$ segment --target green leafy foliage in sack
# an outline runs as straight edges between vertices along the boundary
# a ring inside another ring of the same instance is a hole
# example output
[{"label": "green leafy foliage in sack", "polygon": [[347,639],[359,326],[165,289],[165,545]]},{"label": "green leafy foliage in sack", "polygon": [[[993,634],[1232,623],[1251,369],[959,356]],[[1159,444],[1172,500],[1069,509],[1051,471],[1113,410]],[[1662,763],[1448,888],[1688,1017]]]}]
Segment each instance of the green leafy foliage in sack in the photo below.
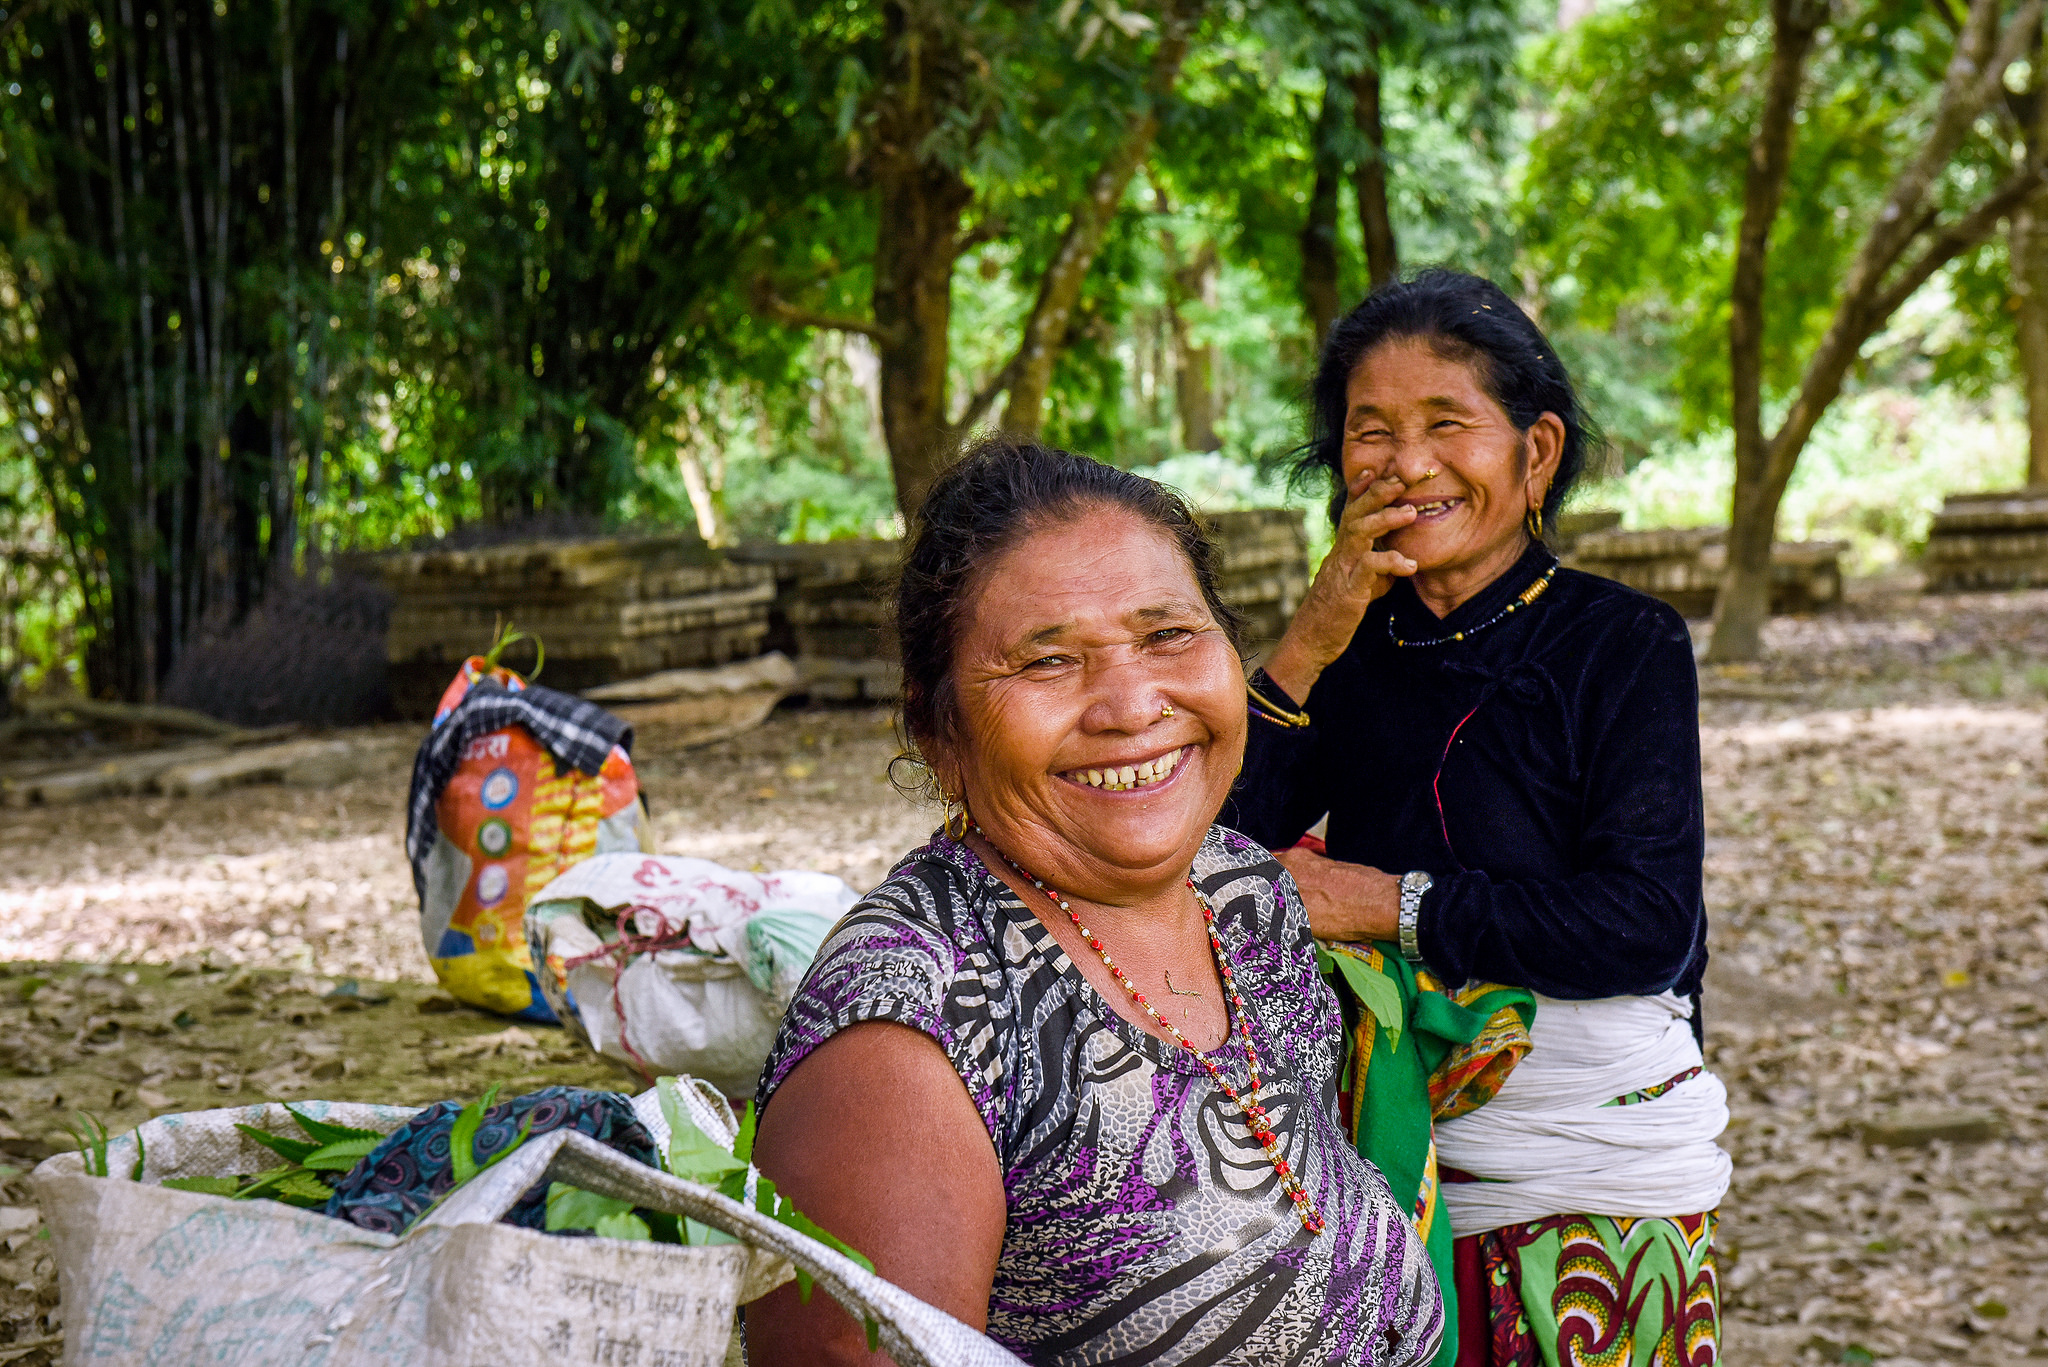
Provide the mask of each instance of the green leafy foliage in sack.
[{"label": "green leafy foliage in sack", "polygon": [[[302,1208],[322,1206],[333,1196],[333,1189],[319,1174],[347,1174],[388,1137],[379,1131],[345,1126],[314,1119],[287,1105],[286,1109],[305,1136],[280,1135],[246,1124],[235,1125],[246,1137],[285,1160],[280,1166],[255,1174],[169,1178],[161,1184],[168,1188],[236,1199],[268,1198]],[[509,1146],[481,1164],[475,1160],[474,1138],[485,1114],[495,1102],[499,1089],[495,1084],[481,1099],[468,1104],[459,1112],[451,1130],[451,1166],[456,1183],[435,1202],[435,1206],[477,1175],[519,1148],[530,1135],[530,1116]],[[102,1139],[96,1175],[104,1175],[104,1143]],[[138,1157],[135,1174],[139,1180],[142,1160]],[[87,1156],[88,1171],[93,1171],[94,1158]]]},{"label": "green leafy foliage in sack", "polygon": [[[807,1217],[776,1192],[773,1182],[751,1166],[757,1114],[749,1102],[730,1151],[693,1122],[674,1076],[657,1079],[657,1094],[671,1134],[661,1157],[664,1169],[674,1177],[712,1187],[730,1199],[747,1205],[751,1178],[753,1208],[790,1228],[841,1253],[868,1272],[874,1272],[872,1261]],[[549,1187],[545,1224],[548,1231],[587,1230],[601,1237],[702,1246],[737,1242],[728,1235],[693,1220],[636,1208],[628,1201],[606,1197],[558,1182]],[[796,1273],[800,1298],[808,1303],[813,1280],[800,1269]],[[866,1327],[870,1351],[879,1348],[879,1325],[868,1319]]]}]

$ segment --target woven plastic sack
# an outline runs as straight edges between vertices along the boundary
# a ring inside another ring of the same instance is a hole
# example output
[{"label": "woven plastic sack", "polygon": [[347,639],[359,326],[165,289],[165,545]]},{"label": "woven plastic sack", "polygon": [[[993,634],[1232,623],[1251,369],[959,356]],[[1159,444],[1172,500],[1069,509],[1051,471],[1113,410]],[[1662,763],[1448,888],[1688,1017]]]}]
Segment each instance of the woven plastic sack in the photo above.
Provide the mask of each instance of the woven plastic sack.
[{"label": "woven plastic sack", "polygon": [[[530,897],[564,870],[595,853],[653,848],[632,763],[625,749],[613,744],[595,775],[562,764],[522,725],[476,735],[461,749],[459,764],[434,800],[435,840],[427,860],[422,899],[422,939],[441,985],[458,1000],[525,1019],[552,1022],[556,1017],[533,972],[522,921]],[[439,703],[434,725],[448,724],[478,681],[489,679],[516,693],[525,689],[518,675],[473,656],[466,661]]]},{"label": "woven plastic sack", "polygon": [[[972,1329],[816,1242],[704,1186],[675,1179],[571,1130],[558,1130],[529,1142],[461,1188],[403,1235],[377,1234],[323,1215],[260,1199],[242,1201],[163,1188],[162,1178],[257,1171],[276,1160],[233,1128],[237,1121],[277,1131],[292,1124],[279,1104],[160,1117],[140,1128],[148,1157],[141,1182],[126,1178],[137,1157],[133,1133],[110,1145],[109,1178],[87,1176],[77,1153],[48,1158],[32,1176],[52,1236],[66,1315],[65,1363],[144,1367],[170,1363],[299,1364],[303,1367],[476,1367],[483,1363],[594,1362],[651,1367],[719,1367],[726,1361],[735,1306],[765,1294],[800,1267],[853,1313],[877,1321],[884,1348],[904,1367],[1022,1367],[1017,1358]],[[736,1237],[738,1244],[698,1247],[552,1235],[496,1222],[525,1190],[553,1180],[696,1220]],[[298,1107],[315,1118],[389,1132],[414,1113],[405,1109],[313,1102]],[[711,1135],[720,1133],[701,1088],[684,1088],[694,1117]],[[634,1103],[652,1129],[659,1116],[651,1095]]]},{"label": "woven plastic sack", "polygon": [[543,994],[567,1028],[600,1052],[649,1074],[690,1074],[733,1096],[752,1095],[784,1011],[829,928],[859,899],[852,888],[836,876],[803,870],[757,874],[686,856],[599,855],[572,868],[534,896],[526,916],[526,933]]}]

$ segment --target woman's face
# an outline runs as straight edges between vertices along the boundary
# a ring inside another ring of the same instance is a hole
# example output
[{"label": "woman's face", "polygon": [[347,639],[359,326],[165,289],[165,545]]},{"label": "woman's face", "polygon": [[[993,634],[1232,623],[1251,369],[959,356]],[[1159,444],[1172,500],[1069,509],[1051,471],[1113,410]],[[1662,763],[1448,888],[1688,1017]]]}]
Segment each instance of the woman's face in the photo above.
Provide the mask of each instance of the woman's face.
[{"label": "woman's face", "polygon": [[1061,892],[1099,902],[1117,901],[1183,875],[1241,768],[1247,717],[1241,662],[1211,614],[1185,556],[1168,536],[1120,507],[1097,505],[1030,532],[987,568],[965,615],[954,671],[958,737],[936,757],[942,777],[964,788],[969,809],[998,848]]},{"label": "woman's face", "polygon": [[1427,595],[1431,579],[1468,587],[1458,581],[1475,580],[1461,598],[1506,570],[1527,546],[1524,517],[1540,503],[1556,472],[1565,429],[1557,416],[1545,412],[1527,432],[1518,432],[1502,407],[1489,395],[1471,363],[1443,358],[1422,339],[1401,339],[1373,348],[1354,368],[1348,386],[1342,457],[1346,487],[1355,494],[1389,472],[1408,486],[1396,502],[1419,510],[1415,522],[1384,537],[1383,544],[1417,562],[1417,587]]}]

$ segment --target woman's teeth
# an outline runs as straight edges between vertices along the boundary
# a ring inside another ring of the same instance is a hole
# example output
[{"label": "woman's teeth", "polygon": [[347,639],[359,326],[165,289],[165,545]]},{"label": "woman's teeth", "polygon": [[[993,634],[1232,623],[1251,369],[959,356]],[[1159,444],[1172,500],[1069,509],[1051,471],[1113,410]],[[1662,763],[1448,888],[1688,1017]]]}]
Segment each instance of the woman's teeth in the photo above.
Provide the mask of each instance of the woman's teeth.
[{"label": "woman's teeth", "polygon": [[1116,768],[1075,770],[1066,775],[1072,780],[1108,791],[1124,791],[1153,785],[1163,781],[1171,775],[1186,750],[1182,747],[1155,759],[1133,766],[1128,765]]},{"label": "woman's teeth", "polygon": [[1413,505],[1418,516],[1426,516],[1445,511],[1452,507],[1459,500],[1439,500],[1431,502]]}]

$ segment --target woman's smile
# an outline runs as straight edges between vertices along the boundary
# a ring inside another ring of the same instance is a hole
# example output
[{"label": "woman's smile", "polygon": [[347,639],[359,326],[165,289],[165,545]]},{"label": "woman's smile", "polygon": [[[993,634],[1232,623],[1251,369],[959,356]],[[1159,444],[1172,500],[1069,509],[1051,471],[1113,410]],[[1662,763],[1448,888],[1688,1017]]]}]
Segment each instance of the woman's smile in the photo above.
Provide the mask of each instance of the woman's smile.
[{"label": "woman's smile", "polygon": [[1067,782],[1109,793],[1156,789],[1168,784],[1178,775],[1182,758],[1193,746],[1183,745],[1145,758],[1071,769],[1057,775]]},{"label": "woman's smile", "polygon": [[1413,507],[1418,514],[1412,526],[1440,523],[1447,519],[1465,506],[1466,499],[1453,497],[1428,499],[1404,498],[1395,500],[1395,505]]}]

